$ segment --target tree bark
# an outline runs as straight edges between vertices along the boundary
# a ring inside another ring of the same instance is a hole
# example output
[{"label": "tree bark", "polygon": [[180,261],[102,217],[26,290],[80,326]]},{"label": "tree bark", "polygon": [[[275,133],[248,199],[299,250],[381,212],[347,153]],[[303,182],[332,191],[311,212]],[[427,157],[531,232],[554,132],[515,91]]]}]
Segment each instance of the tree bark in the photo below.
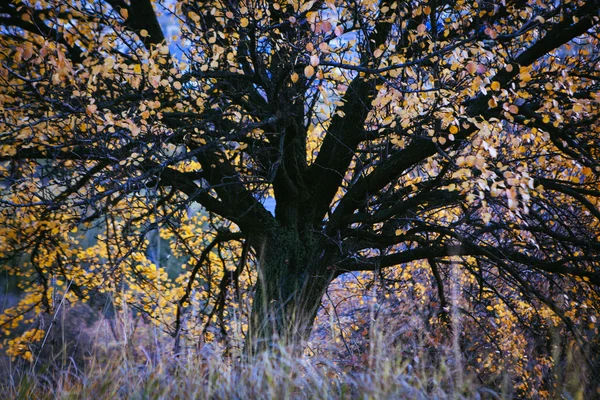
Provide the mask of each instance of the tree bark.
[{"label": "tree bark", "polygon": [[248,353],[253,354],[270,348],[274,345],[281,344],[292,346],[296,350],[301,349],[302,342],[308,340],[322,298],[333,277],[333,270],[328,268],[325,254],[311,238],[304,238],[293,229],[280,229],[264,241],[259,250],[259,277],[255,290],[246,347]]}]

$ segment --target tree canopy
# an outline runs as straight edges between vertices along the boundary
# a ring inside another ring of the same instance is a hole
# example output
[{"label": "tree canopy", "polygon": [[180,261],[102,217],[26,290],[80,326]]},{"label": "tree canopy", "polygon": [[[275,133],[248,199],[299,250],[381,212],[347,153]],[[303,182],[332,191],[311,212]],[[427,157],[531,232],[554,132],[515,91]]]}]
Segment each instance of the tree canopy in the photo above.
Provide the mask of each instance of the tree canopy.
[{"label": "tree canopy", "polygon": [[[459,286],[475,318],[492,320],[501,308],[532,330],[551,322],[565,327],[580,346],[593,346],[600,303],[600,137],[599,2],[595,0],[550,1],[542,0],[469,1],[460,0],[354,1],[152,1],[148,0],[50,1],[14,0],[0,4],[0,214],[0,257],[7,272],[20,276],[28,296],[0,317],[2,328],[10,331],[28,310],[52,310],[57,292],[74,299],[90,300],[109,292],[117,305],[130,304],[160,322],[174,335],[215,336],[209,326],[241,330],[254,350],[278,336],[294,342],[307,339],[324,292],[333,280],[350,272],[369,271],[401,289],[402,275],[413,270],[428,275],[442,316],[452,307],[448,287]],[[237,304],[249,321],[226,326],[227,304]],[[165,35],[159,21],[167,19],[178,26],[176,37]],[[192,314],[201,322],[197,329],[191,325]],[[165,254],[172,256],[166,269]]]}]

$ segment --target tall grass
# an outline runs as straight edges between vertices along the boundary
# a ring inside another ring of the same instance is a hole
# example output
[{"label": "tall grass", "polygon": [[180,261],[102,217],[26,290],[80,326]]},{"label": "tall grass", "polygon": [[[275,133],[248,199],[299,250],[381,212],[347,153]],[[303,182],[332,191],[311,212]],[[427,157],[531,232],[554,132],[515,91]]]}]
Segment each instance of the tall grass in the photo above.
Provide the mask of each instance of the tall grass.
[{"label": "tall grass", "polygon": [[[228,351],[215,345],[205,345],[199,348],[188,348],[177,357],[172,354],[171,338],[146,325],[125,341],[98,342],[82,363],[64,356],[65,347],[56,357],[40,361],[38,365],[7,362],[0,389],[0,398],[5,399],[242,399],[423,399],[499,398],[498,394],[484,388],[471,377],[453,369],[455,362],[449,359],[433,361],[429,352],[424,350],[421,354],[406,352],[399,345],[393,345],[375,328],[365,351],[360,357],[351,357],[347,360],[335,359],[327,350],[300,355],[281,344],[248,360],[235,351]],[[327,343],[319,343],[323,349],[327,349]]]},{"label": "tall grass", "polygon": [[[173,353],[173,338],[140,319],[133,321],[130,315],[111,321],[101,320],[88,327],[61,314],[53,336],[44,341],[44,348],[38,349],[34,362],[14,361],[0,357],[0,399],[244,399],[504,399],[519,398],[510,371],[501,371],[492,379],[483,379],[474,369],[466,368],[469,363],[459,345],[459,325],[450,330],[456,337],[449,337],[446,345],[432,343],[430,333],[413,321],[405,324],[406,332],[391,332],[371,314],[368,331],[357,339],[341,331],[340,324],[333,319],[321,322],[303,354],[280,343],[250,359],[243,356],[240,348],[226,348],[218,344],[184,343],[178,356]],[[545,375],[553,377],[554,392],[536,393],[535,398],[552,398],[583,399],[585,391],[582,378],[586,373],[584,355],[557,345],[552,359],[559,361]],[[233,338],[230,343],[243,343],[243,337]],[[80,326],[80,332],[75,336],[73,326]]]},{"label": "tall grass", "polygon": [[234,360],[217,356],[207,358],[190,356],[185,358],[161,360],[157,363],[134,361],[117,356],[104,362],[92,361],[84,370],[70,367],[49,375],[28,370],[14,373],[11,380],[4,383],[0,391],[0,397],[7,399],[97,399],[112,398],[149,399],[344,399],[349,398],[364,399],[386,399],[475,398],[485,393],[490,397],[496,397],[490,392],[473,385],[458,388],[453,385],[452,375],[448,369],[433,371],[411,371],[397,354],[388,352],[370,356],[372,364],[358,372],[345,371],[327,360],[315,360],[308,357],[296,358],[282,347],[275,351],[261,354],[251,361]]}]

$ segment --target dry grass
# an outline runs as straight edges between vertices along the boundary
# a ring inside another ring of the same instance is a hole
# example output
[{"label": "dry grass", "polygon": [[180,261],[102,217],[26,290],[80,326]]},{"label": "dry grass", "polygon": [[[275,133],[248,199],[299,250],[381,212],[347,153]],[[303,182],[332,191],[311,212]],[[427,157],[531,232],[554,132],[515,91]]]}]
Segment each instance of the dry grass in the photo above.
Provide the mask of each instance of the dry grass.
[{"label": "dry grass", "polygon": [[38,361],[37,365],[6,361],[0,389],[0,399],[111,399],[116,398],[139,399],[390,399],[500,398],[494,392],[474,383],[473,379],[454,369],[452,360],[433,361],[425,352],[415,355],[412,350],[409,357],[400,347],[390,345],[382,335],[373,335],[363,356],[344,361],[336,360],[326,351],[300,356],[281,345],[250,360],[216,346],[206,345],[196,349],[189,348],[178,357],[172,356],[172,340],[151,326],[140,326],[126,343],[108,339],[106,323],[87,329],[90,336],[96,328],[94,350],[79,361],[64,355],[70,351],[66,346],[53,357]]},{"label": "dry grass", "polygon": [[[504,371],[492,380],[485,381],[470,371],[460,349],[451,346],[458,341],[448,338],[449,345],[436,347],[426,340],[429,333],[411,323],[413,341],[398,341],[398,332],[386,333],[385,327],[372,322],[368,335],[353,343],[350,337],[344,340],[336,333],[337,325],[322,322],[314,342],[308,344],[306,352],[301,356],[282,345],[274,346],[272,350],[258,355],[251,360],[242,357],[240,349],[226,349],[218,345],[202,345],[185,343],[184,350],[176,357],[173,353],[173,339],[155,327],[138,320],[120,318],[131,323],[127,326],[102,320],[87,326],[88,315],[80,311],[54,320],[59,321],[44,342],[44,347],[37,349],[38,358],[32,363],[0,358],[0,399],[241,399],[245,400],[264,399],[499,399],[519,398],[508,371]],[[556,392],[548,394],[550,398],[585,398],[581,383],[585,361],[569,352],[567,363],[554,370]],[[233,342],[243,342],[242,338],[234,338]]]},{"label": "dry grass", "polygon": [[262,354],[251,361],[236,361],[218,356],[202,357],[190,355],[179,359],[162,359],[155,363],[148,361],[142,364],[118,355],[104,363],[93,360],[83,370],[71,367],[50,375],[29,370],[14,372],[10,381],[5,383],[0,390],[1,398],[32,399],[100,399],[109,398],[154,399],[344,399],[348,398],[365,399],[399,399],[459,398],[494,397],[493,393],[464,383],[460,388],[456,386],[451,372],[443,369],[422,376],[421,371],[412,371],[393,354],[374,356],[372,365],[359,372],[344,371],[325,360],[315,360],[308,357],[297,358],[280,348],[275,352]]}]

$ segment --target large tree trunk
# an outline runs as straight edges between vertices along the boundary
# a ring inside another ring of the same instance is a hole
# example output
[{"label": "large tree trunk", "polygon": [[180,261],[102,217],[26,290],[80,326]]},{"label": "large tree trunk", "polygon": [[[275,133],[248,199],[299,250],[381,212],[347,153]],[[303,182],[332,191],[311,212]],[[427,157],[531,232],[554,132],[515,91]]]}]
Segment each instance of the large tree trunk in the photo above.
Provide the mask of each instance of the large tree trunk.
[{"label": "large tree trunk", "polygon": [[325,253],[318,245],[308,238],[302,238],[295,231],[282,229],[263,242],[259,252],[259,278],[255,290],[248,337],[246,347],[251,354],[270,348],[273,344],[282,343],[299,349],[303,341],[308,339],[322,298],[333,277],[332,269],[328,268]]}]

